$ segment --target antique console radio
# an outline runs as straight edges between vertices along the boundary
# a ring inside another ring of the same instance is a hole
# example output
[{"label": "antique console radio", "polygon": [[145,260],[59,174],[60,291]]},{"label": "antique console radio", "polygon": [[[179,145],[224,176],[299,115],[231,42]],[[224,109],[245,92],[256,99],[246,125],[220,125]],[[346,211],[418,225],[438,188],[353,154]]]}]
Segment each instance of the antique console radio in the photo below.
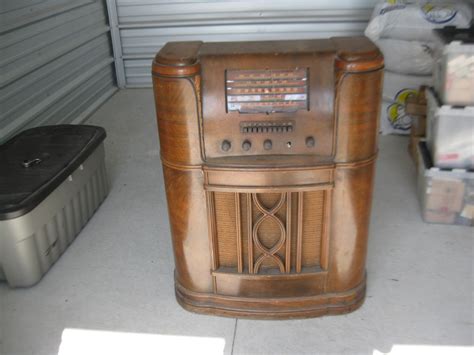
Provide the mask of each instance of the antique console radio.
[{"label": "antique console radio", "polygon": [[378,116],[381,94],[383,59],[377,48],[364,36],[318,40],[230,43],[177,42],[166,44],[156,56],[152,69],[158,127],[175,260],[176,297],[182,306],[196,312],[229,316],[260,318],[311,317],[352,311],[362,303],[365,295],[365,261],[377,146]]}]

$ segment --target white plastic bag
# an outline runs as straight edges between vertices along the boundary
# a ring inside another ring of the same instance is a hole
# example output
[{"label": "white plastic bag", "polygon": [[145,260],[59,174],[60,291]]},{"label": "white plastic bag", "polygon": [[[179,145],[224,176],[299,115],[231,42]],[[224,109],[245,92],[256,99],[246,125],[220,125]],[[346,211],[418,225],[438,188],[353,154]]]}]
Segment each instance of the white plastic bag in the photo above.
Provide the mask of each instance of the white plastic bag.
[{"label": "white plastic bag", "polygon": [[434,54],[434,44],[430,43],[413,41],[409,41],[394,39],[387,39],[383,38],[374,42],[381,50],[384,56],[385,67],[388,71],[405,74],[430,75],[433,71],[435,63]]},{"label": "white plastic bag", "polygon": [[384,74],[383,97],[383,101],[381,109],[380,121],[380,127],[382,134],[409,134],[411,126],[412,117],[405,112],[406,100],[409,96],[418,94],[419,87],[423,85],[429,86],[432,85],[432,75],[422,76],[406,75],[390,72],[386,70]]},{"label": "white plastic bag", "polygon": [[447,26],[455,26],[461,28],[468,28],[472,17],[472,9],[467,3],[442,0],[438,1],[433,0],[429,1],[387,0],[378,3],[375,7],[369,24],[365,31],[365,35],[374,41],[383,38],[388,38],[429,42],[434,40],[432,29]]}]

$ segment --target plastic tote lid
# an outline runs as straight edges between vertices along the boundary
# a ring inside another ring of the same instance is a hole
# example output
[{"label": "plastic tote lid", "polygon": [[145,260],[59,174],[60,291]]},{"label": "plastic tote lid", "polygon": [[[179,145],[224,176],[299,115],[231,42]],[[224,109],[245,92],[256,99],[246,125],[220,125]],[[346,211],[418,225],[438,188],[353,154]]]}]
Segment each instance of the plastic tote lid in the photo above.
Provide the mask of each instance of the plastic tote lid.
[{"label": "plastic tote lid", "polygon": [[438,36],[444,43],[448,44],[452,42],[460,42],[464,44],[474,44],[474,24],[469,28],[458,28],[451,26],[447,26],[441,29],[435,29],[434,31]]},{"label": "plastic tote lid", "polygon": [[24,131],[0,146],[0,220],[12,219],[27,213],[33,209],[69,176],[102,142],[106,136],[105,130],[100,127],[84,125],[58,125],[38,127]]}]

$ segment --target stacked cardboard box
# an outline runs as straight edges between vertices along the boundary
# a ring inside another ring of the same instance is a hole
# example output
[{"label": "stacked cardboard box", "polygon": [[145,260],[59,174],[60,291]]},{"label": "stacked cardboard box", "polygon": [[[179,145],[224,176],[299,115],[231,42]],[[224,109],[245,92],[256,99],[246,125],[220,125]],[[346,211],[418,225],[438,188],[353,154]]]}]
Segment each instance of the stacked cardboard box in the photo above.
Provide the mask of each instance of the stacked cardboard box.
[{"label": "stacked cardboard box", "polygon": [[[426,124],[426,141],[422,140],[417,144],[418,170],[418,190],[424,221],[435,223],[474,225],[474,27],[464,30],[449,28],[435,31],[441,43],[434,76],[435,87],[426,90],[427,105]],[[413,135],[418,132],[415,127]]]},{"label": "stacked cardboard box", "polygon": [[451,169],[457,168],[470,170],[474,169],[474,106],[461,106],[443,105],[432,87],[427,92],[428,111],[427,120],[427,142],[434,165],[440,168]]},{"label": "stacked cardboard box", "polygon": [[437,49],[434,76],[434,83],[436,91],[444,104],[460,106],[474,106],[474,25],[467,29],[459,29],[452,27],[447,27],[440,29],[434,31],[438,42]]},{"label": "stacked cardboard box", "polygon": [[422,210],[423,219],[427,222],[434,223],[474,225],[474,171],[470,171],[463,169],[454,169],[450,170],[442,169],[433,166],[425,141],[421,141],[417,147],[417,152],[419,164],[418,169],[418,193]]}]

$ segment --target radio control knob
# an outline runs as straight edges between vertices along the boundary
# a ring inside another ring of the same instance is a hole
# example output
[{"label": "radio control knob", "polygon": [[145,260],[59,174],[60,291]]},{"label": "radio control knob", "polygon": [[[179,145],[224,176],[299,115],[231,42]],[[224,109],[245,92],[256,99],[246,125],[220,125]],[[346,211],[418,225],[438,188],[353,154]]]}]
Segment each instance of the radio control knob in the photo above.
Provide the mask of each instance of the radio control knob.
[{"label": "radio control knob", "polygon": [[306,138],[305,142],[307,147],[310,148],[314,147],[315,145],[315,141],[314,137],[310,136]]},{"label": "radio control knob", "polygon": [[249,140],[245,140],[242,144],[242,148],[245,152],[246,151],[250,150],[251,146],[251,142]]},{"label": "radio control knob", "polygon": [[272,141],[268,139],[264,141],[263,145],[265,150],[271,150],[272,148]]},{"label": "radio control knob", "polygon": [[221,149],[226,152],[230,150],[231,146],[231,145],[230,141],[226,140],[224,140],[221,145]]}]

